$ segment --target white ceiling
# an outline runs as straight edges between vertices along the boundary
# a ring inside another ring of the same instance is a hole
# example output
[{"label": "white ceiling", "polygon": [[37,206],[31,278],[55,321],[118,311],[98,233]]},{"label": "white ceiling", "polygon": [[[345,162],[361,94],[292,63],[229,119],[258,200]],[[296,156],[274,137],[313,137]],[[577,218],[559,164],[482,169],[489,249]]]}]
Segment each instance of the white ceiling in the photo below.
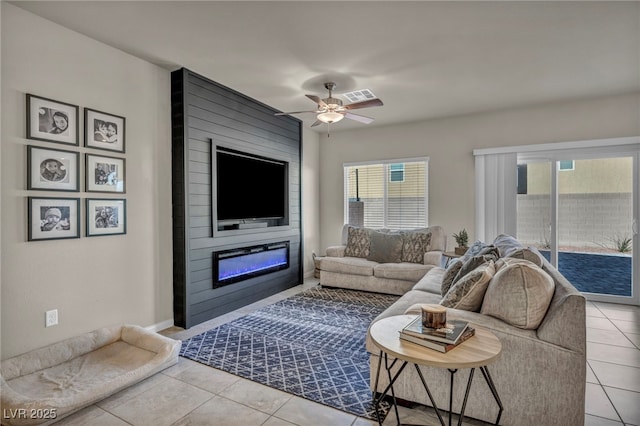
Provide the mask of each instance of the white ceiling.
[{"label": "white ceiling", "polygon": [[[28,1],[13,4],[83,34],[171,70],[185,67],[280,110],[293,111],[313,109],[315,105],[303,94],[327,95],[322,82],[332,80],[339,84],[336,93],[368,88],[384,101],[385,106],[357,111],[376,119],[372,126],[631,92],[640,90],[640,2],[481,2],[321,1],[277,2],[159,1],[124,2],[106,1]],[[361,123],[345,120],[331,127],[332,131],[363,127]],[[298,115],[309,126],[315,119],[313,114]]]}]

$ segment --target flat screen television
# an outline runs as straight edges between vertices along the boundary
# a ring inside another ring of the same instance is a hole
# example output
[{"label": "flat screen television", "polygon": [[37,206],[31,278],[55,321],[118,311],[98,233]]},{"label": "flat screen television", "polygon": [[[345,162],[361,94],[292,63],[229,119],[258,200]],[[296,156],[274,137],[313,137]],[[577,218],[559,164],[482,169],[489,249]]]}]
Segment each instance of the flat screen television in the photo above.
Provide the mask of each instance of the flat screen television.
[{"label": "flat screen television", "polygon": [[276,160],[234,151],[216,150],[217,203],[217,217],[218,221],[269,219],[277,219],[286,217],[288,200],[288,163]]}]

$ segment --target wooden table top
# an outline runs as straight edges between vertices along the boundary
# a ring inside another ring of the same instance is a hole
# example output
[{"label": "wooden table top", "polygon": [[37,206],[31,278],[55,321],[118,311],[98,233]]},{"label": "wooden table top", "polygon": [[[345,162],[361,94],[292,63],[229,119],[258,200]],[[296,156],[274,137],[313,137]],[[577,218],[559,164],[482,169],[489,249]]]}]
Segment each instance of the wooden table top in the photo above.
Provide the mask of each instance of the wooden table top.
[{"label": "wooden table top", "polygon": [[501,341],[490,331],[473,325],[476,330],[475,335],[448,352],[443,353],[400,339],[398,332],[414,319],[416,315],[399,315],[385,318],[377,322],[370,327],[369,332],[371,338],[377,347],[386,353],[396,358],[416,364],[441,368],[458,369],[480,367],[490,364],[498,358],[502,349]]}]

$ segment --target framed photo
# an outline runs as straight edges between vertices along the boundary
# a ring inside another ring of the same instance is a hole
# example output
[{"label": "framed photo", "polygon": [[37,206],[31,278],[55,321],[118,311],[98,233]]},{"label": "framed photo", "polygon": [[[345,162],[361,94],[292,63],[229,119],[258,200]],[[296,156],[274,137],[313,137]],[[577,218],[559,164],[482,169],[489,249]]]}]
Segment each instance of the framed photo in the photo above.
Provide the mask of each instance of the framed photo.
[{"label": "framed photo", "polygon": [[58,198],[36,197],[28,197],[28,241],[80,238],[80,198]]},{"label": "framed photo", "polygon": [[31,94],[27,94],[27,119],[26,121],[27,125],[26,134],[28,139],[39,140],[79,146],[79,107],[75,105],[36,96]]},{"label": "framed photo", "polygon": [[86,199],[86,237],[109,235],[126,234],[126,199]]},{"label": "framed photo", "polygon": [[70,151],[45,148],[27,145],[27,189],[32,190],[65,191],[79,191],[79,153]]},{"label": "framed photo", "polygon": [[86,154],[86,186],[85,190],[89,192],[102,192],[125,193],[125,159],[119,158]]},{"label": "framed photo", "polygon": [[87,108],[84,109],[85,125],[85,147],[114,151],[124,153],[125,151],[125,125],[126,119],[123,117]]}]

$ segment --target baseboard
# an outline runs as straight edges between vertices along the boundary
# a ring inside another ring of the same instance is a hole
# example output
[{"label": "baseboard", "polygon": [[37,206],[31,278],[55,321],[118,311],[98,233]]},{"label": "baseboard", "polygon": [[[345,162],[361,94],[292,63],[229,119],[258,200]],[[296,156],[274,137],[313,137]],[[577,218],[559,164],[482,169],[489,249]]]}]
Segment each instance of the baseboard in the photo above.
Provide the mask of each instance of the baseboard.
[{"label": "baseboard", "polygon": [[174,326],[174,318],[167,320],[145,327],[145,329],[149,331],[156,332],[169,328]]}]

